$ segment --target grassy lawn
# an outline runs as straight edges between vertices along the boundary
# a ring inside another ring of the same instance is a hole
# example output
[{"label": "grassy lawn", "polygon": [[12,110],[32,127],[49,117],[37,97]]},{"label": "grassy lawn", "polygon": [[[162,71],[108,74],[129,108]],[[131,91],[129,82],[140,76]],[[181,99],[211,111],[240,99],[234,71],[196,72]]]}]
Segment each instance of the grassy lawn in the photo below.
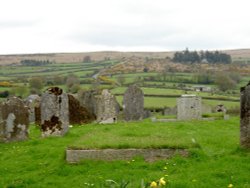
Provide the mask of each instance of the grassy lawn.
[{"label": "grassy lawn", "polygon": [[[40,132],[35,126],[31,126],[30,131],[30,138],[28,141],[4,144],[0,144],[0,155],[1,165],[0,172],[1,176],[0,183],[0,187],[78,187],[120,187],[121,182],[128,182],[128,188],[140,188],[142,180],[146,184],[164,177],[167,182],[165,187],[176,188],[194,188],[227,187],[231,183],[235,187],[250,188],[249,176],[250,166],[250,151],[244,150],[239,148],[239,118],[232,118],[228,121],[218,120],[211,122],[202,121],[182,122],[160,123],[152,123],[147,120],[143,122],[120,123],[112,125],[97,125],[93,124],[81,126],[77,126],[70,129],[69,133],[63,137],[45,138],[40,138]],[[115,147],[119,148],[134,147],[185,147],[189,148],[190,156],[186,158],[177,156],[168,160],[163,160],[151,163],[145,162],[141,157],[137,157],[130,161],[115,161],[111,162],[99,161],[84,161],[76,165],[67,164],[65,161],[65,149],[69,146],[78,146],[88,148],[98,148]],[[106,180],[113,180],[119,184],[108,185]]]}]

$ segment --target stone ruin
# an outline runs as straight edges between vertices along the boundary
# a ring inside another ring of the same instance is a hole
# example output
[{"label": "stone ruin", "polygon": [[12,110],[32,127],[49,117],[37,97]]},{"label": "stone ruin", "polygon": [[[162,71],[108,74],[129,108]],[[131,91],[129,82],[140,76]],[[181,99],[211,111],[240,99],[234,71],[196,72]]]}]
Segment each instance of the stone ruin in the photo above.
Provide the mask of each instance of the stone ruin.
[{"label": "stone ruin", "polygon": [[67,94],[63,92],[63,90],[57,87],[54,87],[47,89],[47,91],[42,94],[41,101],[41,125],[42,135],[43,137],[50,136],[61,136],[65,134],[68,130],[69,124],[69,99]]},{"label": "stone ruin", "polygon": [[24,101],[25,105],[28,106],[29,112],[29,122],[32,123],[36,122],[36,118],[37,116],[38,118],[38,114],[37,115],[35,114],[40,112],[40,105],[41,99],[39,95],[34,95],[36,94],[32,95],[31,95],[27,97]]},{"label": "stone ruin", "polygon": [[222,104],[220,104],[215,107],[215,112],[221,112],[226,113],[227,111],[224,105]]},{"label": "stone ruin", "polygon": [[68,96],[69,104],[69,123],[72,124],[82,124],[89,123],[95,120],[96,118],[96,116],[88,111],[85,107],[81,106],[79,101],[72,95],[69,94]]},{"label": "stone ruin", "polygon": [[0,105],[0,141],[5,142],[15,141],[19,141],[24,140],[28,138],[29,116],[28,107],[25,106],[22,100],[16,97],[11,97],[13,98],[9,98],[6,102],[2,102]]},{"label": "stone ruin", "polygon": [[180,120],[198,120],[202,118],[202,109],[201,98],[196,96],[197,95],[182,95],[181,97],[177,99],[177,119]]},{"label": "stone ruin", "polygon": [[130,85],[124,94],[123,102],[124,118],[127,121],[131,121],[142,120],[144,116],[144,94],[142,90],[138,87],[135,85]]},{"label": "stone ruin", "polygon": [[241,88],[241,96],[240,105],[241,109],[240,114],[240,143],[242,147],[246,148],[250,148],[250,81],[247,86]]},{"label": "stone ruin", "polygon": [[106,89],[104,89],[101,94],[102,95],[97,96],[96,106],[96,110],[97,122],[101,123],[102,124],[111,123],[115,123],[117,120],[120,109],[119,104],[116,99],[114,95],[113,95]]}]

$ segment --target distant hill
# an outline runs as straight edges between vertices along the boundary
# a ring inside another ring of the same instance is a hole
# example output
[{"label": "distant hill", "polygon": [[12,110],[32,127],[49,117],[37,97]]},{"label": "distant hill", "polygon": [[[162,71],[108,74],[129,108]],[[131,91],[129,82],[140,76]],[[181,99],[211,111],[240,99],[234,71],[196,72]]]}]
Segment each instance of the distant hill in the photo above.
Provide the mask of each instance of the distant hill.
[{"label": "distant hill", "polygon": [[[0,55],[0,65],[2,65],[19,64],[21,60],[30,59],[39,60],[41,61],[48,60],[52,62],[60,63],[81,62],[83,61],[84,57],[89,56],[91,57],[91,60],[98,61],[100,61],[106,59],[117,60],[121,60],[125,58],[131,58],[131,57],[155,59],[159,58],[163,59],[167,57],[172,57],[174,53],[175,52],[127,52],[105,51],[101,51],[99,52],[94,52],[72,53],[60,53],[38,54],[30,54],[8,55]],[[234,59],[250,59],[250,49],[238,49],[234,50],[221,50],[224,52],[231,55],[233,60]]]},{"label": "distant hill", "polygon": [[17,64],[19,64],[21,60],[30,59],[44,61],[44,60],[48,60],[52,62],[60,63],[81,62],[83,61],[84,57],[89,56],[90,56],[91,60],[97,61],[106,60],[104,59],[118,60],[135,56],[136,57],[147,58],[145,57],[152,58],[160,58],[171,57],[173,54],[173,52],[124,52],[106,51],[102,51],[100,52],[94,52],[72,53],[62,53],[40,54],[31,54],[9,55],[0,55],[0,65]]}]

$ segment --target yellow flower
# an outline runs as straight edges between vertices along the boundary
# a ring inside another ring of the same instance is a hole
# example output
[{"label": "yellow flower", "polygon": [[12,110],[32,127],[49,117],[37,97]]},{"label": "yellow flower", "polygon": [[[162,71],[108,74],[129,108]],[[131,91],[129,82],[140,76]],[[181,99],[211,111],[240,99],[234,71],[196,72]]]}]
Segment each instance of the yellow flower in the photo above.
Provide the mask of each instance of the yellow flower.
[{"label": "yellow flower", "polygon": [[228,187],[228,188],[232,188],[233,186],[233,184],[229,184]]},{"label": "yellow flower", "polygon": [[159,184],[161,186],[167,185],[166,184],[166,180],[165,182],[164,177],[162,177],[161,179],[160,177]]},{"label": "yellow flower", "polygon": [[150,185],[151,188],[157,188],[157,183],[154,181],[152,181]]}]

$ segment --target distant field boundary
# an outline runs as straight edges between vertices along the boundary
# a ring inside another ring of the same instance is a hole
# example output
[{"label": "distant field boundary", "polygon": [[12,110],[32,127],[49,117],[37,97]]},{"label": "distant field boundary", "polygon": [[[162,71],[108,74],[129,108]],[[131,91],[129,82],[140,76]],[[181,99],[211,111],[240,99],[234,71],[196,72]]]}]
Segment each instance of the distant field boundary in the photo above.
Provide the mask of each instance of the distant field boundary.
[{"label": "distant field boundary", "polygon": [[[229,101],[230,102],[240,102],[240,99],[234,99],[219,97],[201,97],[202,99],[213,100]],[[153,97],[168,98],[177,98],[182,96],[180,95],[161,95],[157,94],[157,95],[148,94],[144,94],[144,97]],[[123,96],[123,94],[115,94],[115,96]]]}]

